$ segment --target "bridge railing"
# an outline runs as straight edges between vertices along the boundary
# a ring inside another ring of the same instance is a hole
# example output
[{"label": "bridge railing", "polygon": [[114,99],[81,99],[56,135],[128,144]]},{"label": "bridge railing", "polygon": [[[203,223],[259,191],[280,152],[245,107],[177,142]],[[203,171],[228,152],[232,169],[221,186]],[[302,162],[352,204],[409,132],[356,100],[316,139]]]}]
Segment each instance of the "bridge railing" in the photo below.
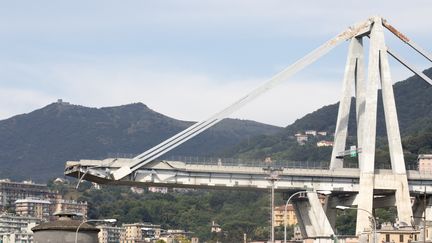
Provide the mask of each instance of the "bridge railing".
[{"label": "bridge railing", "polygon": [[[270,164],[264,160],[251,159],[229,158],[212,157],[196,156],[183,156],[174,155],[170,156],[165,156],[160,159],[164,160],[179,161],[189,164],[211,165],[218,166],[216,165],[233,166],[258,167],[266,167],[271,166],[275,167],[292,168],[317,169],[329,169],[329,162],[325,161],[298,161],[272,160]],[[136,156],[136,154],[126,153],[110,153],[101,159],[108,157],[115,158],[132,158]],[[358,163],[348,161],[344,161],[344,168],[358,168]],[[405,168],[408,170],[414,170],[418,171],[418,167],[417,164],[407,163]],[[376,164],[377,169],[391,169],[390,162],[386,164]],[[432,174],[432,171],[422,171],[419,173]]]},{"label": "bridge railing", "polygon": [[270,166],[274,167],[293,168],[318,169],[329,169],[329,162],[321,161],[278,161],[272,160],[270,163],[270,160],[258,160],[248,159],[228,158],[205,157],[187,156],[169,156],[163,159],[168,160],[185,162],[187,164],[205,165],[222,166],[232,166],[255,167],[260,167],[264,168]]}]

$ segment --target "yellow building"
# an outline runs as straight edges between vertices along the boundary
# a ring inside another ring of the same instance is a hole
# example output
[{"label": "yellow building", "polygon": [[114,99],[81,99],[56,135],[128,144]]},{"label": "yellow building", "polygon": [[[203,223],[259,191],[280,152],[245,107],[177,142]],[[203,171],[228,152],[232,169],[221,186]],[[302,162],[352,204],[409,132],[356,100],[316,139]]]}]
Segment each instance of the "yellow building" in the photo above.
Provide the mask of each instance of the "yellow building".
[{"label": "yellow building", "polygon": [[[274,211],[274,215],[275,225],[278,226],[284,226],[284,215],[285,205],[281,206],[279,206],[275,207]],[[287,211],[287,215],[286,220],[287,218],[287,225],[296,225],[297,223],[297,218],[295,214],[295,211],[292,205],[290,204],[288,204]]]},{"label": "yellow building", "polygon": [[152,240],[158,239],[160,238],[161,230],[160,225],[156,225],[145,223],[136,223],[132,224],[123,224],[123,229],[120,235],[120,243],[133,243],[144,242],[148,241],[149,242]]},{"label": "yellow building", "polygon": [[[275,225],[278,226],[284,226],[284,215],[285,205],[283,205],[275,207],[273,212],[274,214]],[[294,208],[292,204],[288,204],[287,209],[287,225],[295,225],[298,223]],[[325,195],[319,194],[318,198],[319,198],[321,204],[324,205],[326,197]]]}]

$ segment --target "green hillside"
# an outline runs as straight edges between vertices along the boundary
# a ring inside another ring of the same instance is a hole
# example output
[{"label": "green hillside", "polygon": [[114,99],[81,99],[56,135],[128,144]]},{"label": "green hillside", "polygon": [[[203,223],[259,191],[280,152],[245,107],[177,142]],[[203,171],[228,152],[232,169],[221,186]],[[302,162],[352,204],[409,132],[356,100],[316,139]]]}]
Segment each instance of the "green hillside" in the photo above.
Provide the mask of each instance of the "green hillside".
[{"label": "green hillside", "polygon": [[[23,179],[30,179],[44,181],[49,178],[62,176],[65,162],[69,160],[90,159],[101,159],[111,156],[131,156],[140,153],[189,126],[194,123],[174,119],[153,111],[143,104],[139,103],[115,107],[99,108],[101,109],[73,105],[63,102],[57,102],[30,113],[16,116],[6,120],[0,121],[0,163],[3,168],[0,172],[0,178]],[[248,138],[263,134],[271,134],[281,131],[282,128],[245,120],[226,119],[214,127],[196,137],[175,150],[170,154],[181,155],[212,155],[227,149]]]},{"label": "green hillside", "polygon": [[[333,140],[332,133],[334,133],[338,108],[338,103],[325,106],[297,120],[292,124],[286,127],[282,132],[273,135],[263,136],[244,142],[226,152],[226,156],[236,156],[244,158],[262,159],[269,156],[277,160],[314,161],[330,161],[331,147],[317,147],[316,142],[320,140]],[[418,77],[414,76],[394,84],[394,90],[401,132],[403,139],[403,146],[405,150],[407,163],[413,165],[418,154],[432,152],[431,148],[432,116],[432,86]],[[381,93],[379,91],[377,136],[378,146],[376,158],[380,166],[388,166],[388,152],[386,138],[386,132],[382,102]],[[308,130],[325,131],[331,135],[313,138],[304,145],[299,145],[296,141],[294,135],[305,131]],[[349,123],[349,144],[356,144],[356,140],[355,136],[356,132],[355,109],[355,100],[353,97],[351,108]],[[432,77],[432,68],[424,72],[427,76]]]}]

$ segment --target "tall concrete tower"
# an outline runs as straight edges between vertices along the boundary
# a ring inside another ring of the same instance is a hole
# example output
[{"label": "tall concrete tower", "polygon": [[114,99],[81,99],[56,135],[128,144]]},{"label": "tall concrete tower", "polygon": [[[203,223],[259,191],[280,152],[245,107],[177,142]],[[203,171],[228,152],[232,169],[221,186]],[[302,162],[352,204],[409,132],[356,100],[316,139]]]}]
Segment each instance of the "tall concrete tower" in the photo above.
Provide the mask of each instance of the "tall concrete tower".
[{"label": "tall concrete tower", "polygon": [[[342,95],[340,102],[330,169],[343,168],[343,158],[336,155],[345,150],[348,127],[348,120],[352,94],[355,93],[356,101],[357,138],[358,148],[362,150],[359,154],[360,182],[360,189],[356,200],[358,207],[365,210],[358,210],[356,234],[359,234],[366,230],[372,230],[368,212],[373,212],[374,194],[384,191],[394,193],[394,201],[397,208],[398,219],[409,224],[412,218],[412,212],[407,178],[396,109],[391,76],[388,60],[387,47],[385,43],[382,17],[373,17],[370,31],[360,36],[356,36],[351,39],[344,77]],[[392,173],[382,174],[375,171],[376,132],[377,122],[377,106],[379,85],[381,86],[383,99],[383,103],[391,163]],[[366,36],[370,37],[369,53],[367,75],[365,80],[363,45],[363,40]]]}]

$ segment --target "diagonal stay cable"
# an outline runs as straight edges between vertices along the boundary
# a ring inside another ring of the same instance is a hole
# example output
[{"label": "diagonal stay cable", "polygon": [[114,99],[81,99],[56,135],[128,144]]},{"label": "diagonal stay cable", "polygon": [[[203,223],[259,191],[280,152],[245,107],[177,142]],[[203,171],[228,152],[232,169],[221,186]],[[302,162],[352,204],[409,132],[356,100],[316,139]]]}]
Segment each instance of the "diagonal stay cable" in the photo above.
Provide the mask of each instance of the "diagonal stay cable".
[{"label": "diagonal stay cable", "polygon": [[156,158],[171,150],[199,134],[217,123],[262,94],[270,90],[280,83],[314,62],[326,54],[341,43],[346,40],[369,31],[370,29],[371,21],[367,20],[350,28],[331,39],[290,66],[285,69],[260,86],[238,100],[226,108],[205,120],[197,123],[159,144],[137,156],[128,164],[113,172],[112,175],[115,180],[118,180],[126,176]]}]

